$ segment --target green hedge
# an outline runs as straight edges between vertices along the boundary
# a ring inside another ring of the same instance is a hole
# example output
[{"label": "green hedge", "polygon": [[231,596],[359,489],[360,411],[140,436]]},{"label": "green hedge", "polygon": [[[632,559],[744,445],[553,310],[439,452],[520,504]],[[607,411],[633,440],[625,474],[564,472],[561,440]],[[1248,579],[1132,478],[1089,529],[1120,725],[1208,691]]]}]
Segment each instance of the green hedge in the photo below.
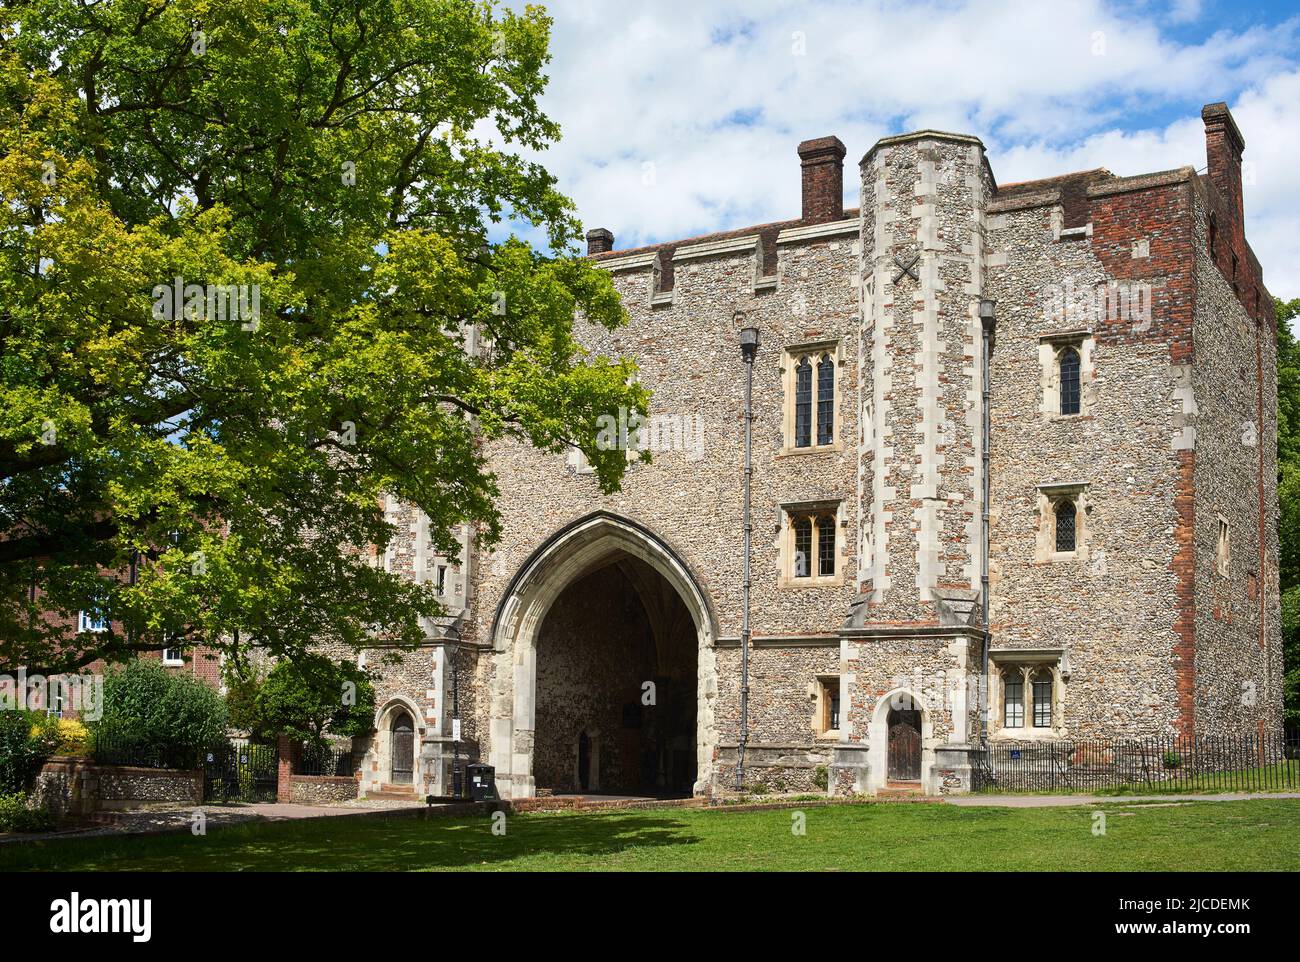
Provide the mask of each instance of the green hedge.
[{"label": "green hedge", "polygon": [[40,713],[23,710],[2,710],[0,714],[0,795],[8,796],[27,791],[47,758],[55,751],[59,744],[57,720]]},{"label": "green hedge", "polygon": [[0,794],[0,832],[33,832],[48,831],[54,827],[54,818],[48,811],[28,807],[26,796],[22,793]]},{"label": "green hedge", "polygon": [[90,728],[98,758],[101,745],[112,745],[114,749],[167,759],[183,758],[196,759],[201,750],[226,736],[227,714],[223,699],[212,687],[189,675],[169,672],[159,661],[139,659],[105,674],[103,714]]}]

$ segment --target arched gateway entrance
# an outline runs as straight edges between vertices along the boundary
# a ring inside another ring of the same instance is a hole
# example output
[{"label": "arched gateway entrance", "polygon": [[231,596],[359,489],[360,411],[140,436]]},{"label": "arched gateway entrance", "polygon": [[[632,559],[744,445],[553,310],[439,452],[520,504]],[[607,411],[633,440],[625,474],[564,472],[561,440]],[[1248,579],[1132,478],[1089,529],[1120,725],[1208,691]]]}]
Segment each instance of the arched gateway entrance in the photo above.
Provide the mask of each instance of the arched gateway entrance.
[{"label": "arched gateway entrance", "polygon": [[712,709],[716,688],[712,607],[689,569],[663,540],[633,521],[603,512],[574,522],[548,539],[522,567],[508,587],[493,626],[494,672],[489,762],[496,767],[498,787],[504,797],[528,797],[545,788],[557,793],[586,791],[625,794],[682,795],[702,792],[709,780],[715,740]]}]

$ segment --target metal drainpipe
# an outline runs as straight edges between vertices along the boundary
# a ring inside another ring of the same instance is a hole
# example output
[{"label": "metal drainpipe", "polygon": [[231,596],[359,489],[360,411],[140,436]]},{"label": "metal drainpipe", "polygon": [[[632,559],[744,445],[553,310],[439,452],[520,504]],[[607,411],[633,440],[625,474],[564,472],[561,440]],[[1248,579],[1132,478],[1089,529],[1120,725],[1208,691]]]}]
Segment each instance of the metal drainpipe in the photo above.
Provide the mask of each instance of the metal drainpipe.
[{"label": "metal drainpipe", "polygon": [[991,430],[990,405],[990,356],[995,323],[995,302],[986,300],[980,303],[980,314],[982,325],[982,475],[981,603],[984,637],[981,672],[980,706],[980,733],[981,749],[988,751],[989,684],[989,656],[991,644],[989,607],[990,597],[989,563],[990,549],[990,453],[989,449]]},{"label": "metal drainpipe", "polygon": [[[745,758],[748,736],[749,653],[751,639],[750,622],[751,555],[752,528],[751,507],[752,443],[752,399],[753,367],[758,345],[758,329],[753,327],[744,327],[740,334],[742,358],[746,366],[746,382],[744,412],[745,430],[743,487],[743,560],[741,654],[741,713],[735,790],[743,791]],[[736,320],[741,320],[744,315],[738,315]]]}]

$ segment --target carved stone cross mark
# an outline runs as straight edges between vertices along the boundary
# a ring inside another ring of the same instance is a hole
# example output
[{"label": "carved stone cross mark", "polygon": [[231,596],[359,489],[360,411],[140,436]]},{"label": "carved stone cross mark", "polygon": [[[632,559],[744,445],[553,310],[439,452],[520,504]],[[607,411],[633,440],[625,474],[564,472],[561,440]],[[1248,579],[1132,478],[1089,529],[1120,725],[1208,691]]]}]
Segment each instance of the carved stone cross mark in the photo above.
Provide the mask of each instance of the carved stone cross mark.
[{"label": "carved stone cross mark", "polygon": [[910,276],[915,282],[919,283],[919,271],[916,266],[919,262],[920,252],[918,251],[913,253],[910,259],[905,264],[900,257],[896,256],[893,258],[895,266],[899,268],[893,279],[893,284],[898,284],[904,275]]}]

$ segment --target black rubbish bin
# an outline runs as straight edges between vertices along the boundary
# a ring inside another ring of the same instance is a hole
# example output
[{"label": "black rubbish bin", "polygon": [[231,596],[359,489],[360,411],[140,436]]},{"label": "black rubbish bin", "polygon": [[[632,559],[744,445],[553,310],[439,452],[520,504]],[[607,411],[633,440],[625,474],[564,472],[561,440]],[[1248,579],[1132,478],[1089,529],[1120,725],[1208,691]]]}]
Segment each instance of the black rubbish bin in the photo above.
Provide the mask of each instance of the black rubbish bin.
[{"label": "black rubbish bin", "polygon": [[497,796],[495,785],[495,770],[493,766],[485,764],[471,764],[466,767],[469,795],[473,801],[496,800]]}]

